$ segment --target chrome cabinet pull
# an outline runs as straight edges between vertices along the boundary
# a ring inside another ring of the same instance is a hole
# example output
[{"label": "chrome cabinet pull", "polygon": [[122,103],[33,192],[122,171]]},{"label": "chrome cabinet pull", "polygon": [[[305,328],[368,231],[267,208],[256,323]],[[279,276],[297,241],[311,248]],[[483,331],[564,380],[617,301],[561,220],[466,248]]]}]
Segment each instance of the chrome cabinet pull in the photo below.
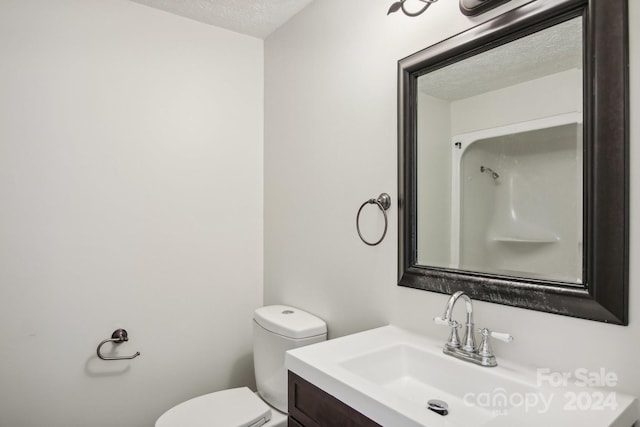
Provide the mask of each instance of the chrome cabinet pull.
[{"label": "chrome cabinet pull", "polygon": [[105,343],[111,342],[117,344],[128,341],[128,332],[124,329],[116,329],[112,334],[111,338],[102,341],[98,346],[96,351],[99,358],[103,360],[127,360],[135,358],[140,355],[140,352],[136,352],[136,353],[130,356],[104,356],[101,352],[101,348]]}]

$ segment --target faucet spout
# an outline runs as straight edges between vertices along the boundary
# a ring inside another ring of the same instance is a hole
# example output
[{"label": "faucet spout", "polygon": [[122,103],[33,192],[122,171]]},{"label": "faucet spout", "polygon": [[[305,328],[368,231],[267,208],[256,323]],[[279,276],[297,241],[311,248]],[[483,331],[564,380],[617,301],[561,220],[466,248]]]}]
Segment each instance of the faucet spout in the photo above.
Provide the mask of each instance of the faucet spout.
[{"label": "faucet spout", "polygon": [[461,298],[464,300],[466,308],[467,318],[466,324],[473,323],[473,309],[472,300],[462,291],[457,291],[448,300],[444,315],[444,320],[450,320],[451,318],[453,309],[458,299]]},{"label": "faucet spout", "polygon": [[453,310],[458,299],[462,298],[465,303],[466,309],[466,328],[464,342],[462,349],[468,352],[474,352],[476,348],[474,329],[473,310],[472,299],[462,291],[456,291],[450,298],[447,303],[443,319],[450,322]]}]

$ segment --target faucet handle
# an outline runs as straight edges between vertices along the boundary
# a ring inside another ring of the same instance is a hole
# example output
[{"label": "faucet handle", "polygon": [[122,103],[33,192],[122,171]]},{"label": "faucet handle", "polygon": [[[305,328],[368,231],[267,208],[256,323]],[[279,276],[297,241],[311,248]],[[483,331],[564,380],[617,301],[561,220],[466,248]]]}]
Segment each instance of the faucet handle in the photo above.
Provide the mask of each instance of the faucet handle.
[{"label": "faucet handle", "polygon": [[493,351],[489,339],[489,337],[495,338],[505,342],[511,342],[514,338],[510,334],[506,333],[493,332],[486,328],[478,329],[482,336],[482,340],[478,350],[478,352],[481,356],[488,357],[493,357]]},{"label": "faucet handle", "polygon": [[510,342],[514,340],[513,336],[507,333],[502,333],[491,331],[489,331],[489,335],[493,338],[506,342]]},{"label": "faucet handle", "polygon": [[460,325],[456,320],[439,317],[434,317],[433,321],[438,325],[444,326],[448,326],[456,329],[461,327],[461,323]]},{"label": "faucet handle", "polygon": [[483,339],[485,339],[490,336],[490,337],[498,339],[505,342],[510,342],[514,340],[513,336],[507,333],[503,333],[491,331],[489,329],[485,328],[481,328],[481,329],[476,330],[481,333],[483,337]]},{"label": "faucet handle", "polygon": [[462,326],[455,320],[446,318],[434,317],[434,322],[439,325],[452,327],[451,328],[450,334],[446,344],[446,348],[455,349],[460,348],[460,341],[457,330]]},{"label": "faucet handle", "polygon": [[496,359],[491,346],[489,337],[492,337],[506,342],[510,342],[514,339],[510,334],[506,333],[493,332],[486,328],[481,328],[483,329],[478,329],[482,336],[481,344],[478,349],[478,355],[482,357],[482,366],[496,366],[497,364]]}]

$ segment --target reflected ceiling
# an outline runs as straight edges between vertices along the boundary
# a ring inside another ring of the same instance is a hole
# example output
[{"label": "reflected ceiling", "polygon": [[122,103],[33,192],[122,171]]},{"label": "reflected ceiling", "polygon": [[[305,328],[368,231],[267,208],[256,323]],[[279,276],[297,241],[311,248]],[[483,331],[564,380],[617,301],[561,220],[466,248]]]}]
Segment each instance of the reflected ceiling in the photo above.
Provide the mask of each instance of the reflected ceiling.
[{"label": "reflected ceiling", "polygon": [[461,99],[498,89],[574,68],[582,69],[582,18],[578,17],[552,27],[483,53],[421,76],[418,80],[419,90],[434,97],[450,101]]}]

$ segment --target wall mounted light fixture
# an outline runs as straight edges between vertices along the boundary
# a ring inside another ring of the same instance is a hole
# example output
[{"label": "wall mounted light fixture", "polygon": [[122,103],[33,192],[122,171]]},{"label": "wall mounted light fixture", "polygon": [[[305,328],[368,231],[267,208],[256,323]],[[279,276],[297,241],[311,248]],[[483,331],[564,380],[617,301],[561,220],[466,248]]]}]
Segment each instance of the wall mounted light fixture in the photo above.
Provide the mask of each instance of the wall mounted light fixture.
[{"label": "wall mounted light fixture", "polygon": [[418,0],[424,4],[421,9],[413,12],[405,8],[405,4],[406,0],[399,0],[401,1],[394,2],[389,9],[387,15],[396,12],[400,10],[406,15],[412,17],[419,16],[428,9],[430,5],[438,1],[439,0]]},{"label": "wall mounted light fixture", "polygon": [[[509,1],[511,0],[459,0],[459,6],[461,11],[464,15],[471,16],[478,15]],[[420,15],[424,12],[434,3],[439,0],[414,0],[424,4],[417,10],[413,11],[405,7],[406,0],[400,0],[393,3],[389,9],[387,15],[401,10],[406,16],[415,17]]]}]

